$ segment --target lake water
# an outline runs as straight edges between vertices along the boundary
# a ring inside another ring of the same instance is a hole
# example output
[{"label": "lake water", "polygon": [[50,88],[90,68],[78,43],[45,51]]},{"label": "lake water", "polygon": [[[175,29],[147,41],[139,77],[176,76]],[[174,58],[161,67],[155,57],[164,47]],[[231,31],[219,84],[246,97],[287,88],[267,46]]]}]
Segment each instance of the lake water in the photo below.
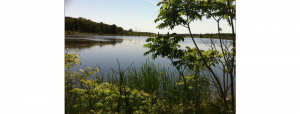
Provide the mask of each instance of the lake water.
[{"label": "lake water", "polygon": [[[124,70],[133,63],[132,67],[138,68],[141,64],[141,63],[145,63],[147,59],[151,59],[151,54],[147,56],[143,56],[144,52],[148,51],[148,49],[143,47],[144,44],[147,44],[146,40],[149,36],[114,36],[92,35],[66,35],[65,38],[65,49],[68,48],[69,53],[74,53],[77,48],[81,51],[79,52],[81,59],[81,65],[76,66],[71,69],[71,72],[77,71],[77,68],[81,68],[86,69],[85,67],[90,66],[92,69],[95,65],[99,65],[103,74],[104,72],[104,80],[107,80],[108,71],[112,72],[110,68],[117,70],[118,68],[118,64],[116,59],[118,59],[122,70]],[[154,63],[158,63],[172,70],[176,70],[175,67],[171,66],[171,60],[164,58],[159,57],[153,61]],[[203,42],[210,41],[206,38],[199,39],[201,38],[195,38],[198,47],[203,50],[207,50],[211,47],[207,47]],[[185,46],[188,46],[192,48],[195,46],[191,38],[185,38],[184,42],[180,42],[181,48],[185,50]],[[223,72],[217,69],[217,74],[221,76]],[[77,39],[80,41],[75,42],[73,40]],[[222,52],[220,48],[217,51]],[[230,41],[226,42],[229,43]]]}]

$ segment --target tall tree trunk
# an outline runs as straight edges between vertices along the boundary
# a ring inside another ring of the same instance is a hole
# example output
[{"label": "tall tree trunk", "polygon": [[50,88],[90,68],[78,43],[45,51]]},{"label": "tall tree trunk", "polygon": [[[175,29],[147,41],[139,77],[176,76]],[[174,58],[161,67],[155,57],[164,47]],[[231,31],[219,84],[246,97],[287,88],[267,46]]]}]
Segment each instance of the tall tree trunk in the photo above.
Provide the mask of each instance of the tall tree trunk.
[{"label": "tall tree trunk", "polygon": [[[232,58],[232,63],[231,67],[232,67],[230,71],[231,85],[231,89],[232,103],[232,109],[235,114],[234,97],[235,99],[234,94],[233,77],[233,70],[235,70],[234,64],[235,52]],[[236,41],[234,32],[234,28],[232,16],[232,11],[230,5],[230,0],[227,0],[228,4],[227,2],[229,12],[230,14],[230,18],[232,30],[233,38],[233,48],[236,48]]]}]

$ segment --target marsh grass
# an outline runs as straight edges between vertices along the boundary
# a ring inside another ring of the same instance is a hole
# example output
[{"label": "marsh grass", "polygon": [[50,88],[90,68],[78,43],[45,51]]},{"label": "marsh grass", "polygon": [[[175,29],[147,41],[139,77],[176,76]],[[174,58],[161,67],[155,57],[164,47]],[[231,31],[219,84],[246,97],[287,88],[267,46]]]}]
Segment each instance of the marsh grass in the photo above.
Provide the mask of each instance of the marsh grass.
[{"label": "marsh grass", "polygon": [[[189,99],[184,87],[184,82],[177,71],[171,71],[170,69],[163,66],[158,63],[156,64],[148,59],[137,68],[133,67],[125,72],[121,69],[114,69],[123,72],[122,76],[123,78],[122,83],[120,80],[120,74],[111,71],[108,75],[107,81],[103,81],[104,74],[101,71],[100,67],[94,68],[87,67],[87,70],[78,69],[80,70],[71,74],[67,69],[65,75],[65,114],[86,113],[214,113],[223,113],[225,109],[217,96],[213,97],[211,93],[213,91],[210,87],[209,82],[205,74],[202,71],[197,73],[187,70],[184,73],[188,88],[189,93],[192,93]],[[79,60],[75,58],[81,58],[75,54],[66,54],[66,64],[72,66],[72,64],[67,64],[68,62],[72,63],[72,61],[78,65]],[[97,78],[90,79],[92,74]],[[228,99],[229,104],[230,99]]]}]

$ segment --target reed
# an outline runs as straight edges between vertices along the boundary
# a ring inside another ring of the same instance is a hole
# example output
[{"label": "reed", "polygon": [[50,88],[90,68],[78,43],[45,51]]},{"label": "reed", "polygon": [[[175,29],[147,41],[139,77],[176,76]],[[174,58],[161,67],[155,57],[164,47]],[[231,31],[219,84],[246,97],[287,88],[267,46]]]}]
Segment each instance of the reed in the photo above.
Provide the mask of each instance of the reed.
[{"label": "reed", "polygon": [[[165,98],[168,102],[172,103],[179,103],[180,100],[187,100],[187,94],[184,89],[183,83],[179,73],[175,70],[169,70],[171,69],[159,64],[155,65],[154,61],[150,61],[149,59],[138,68],[133,67],[123,75],[127,78],[123,81],[125,85],[130,88],[135,88],[139,91],[143,91],[147,93],[157,93],[160,98]],[[209,82],[207,78],[203,72],[199,72],[197,73],[187,69],[184,73],[186,80],[188,80],[189,92],[192,93],[192,99],[198,102],[202,102],[206,99],[207,101],[210,96]],[[109,72],[107,82],[111,84],[118,84],[120,80],[118,74],[113,72]],[[137,86],[138,82],[140,84]],[[176,94],[176,97],[173,96]]]},{"label": "reed", "polygon": [[[213,98],[211,95],[212,90],[209,85],[209,81],[204,72],[194,72],[187,69],[184,73],[188,88],[188,93],[192,93],[189,99],[185,88],[183,80],[179,73],[158,63],[156,64],[148,59],[146,62],[141,64],[138,68],[134,67],[124,71],[125,70],[120,69],[115,73],[116,69],[109,72],[107,81],[103,81],[104,76],[99,66],[92,69],[88,66],[86,71],[79,69],[79,71],[72,73],[68,70],[65,71],[65,114],[82,113],[103,113],[107,112],[116,113],[221,113],[224,108],[217,96]],[[70,68],[78,63],[80,58],[76,53],[72,54],[66,53],[66,67]],[[93,79],[89,79],[93,75],[97,77]],[[98,75],[94,72],[98,72],[102,75]],[[230,98],[227,103],[230,103]]]}]

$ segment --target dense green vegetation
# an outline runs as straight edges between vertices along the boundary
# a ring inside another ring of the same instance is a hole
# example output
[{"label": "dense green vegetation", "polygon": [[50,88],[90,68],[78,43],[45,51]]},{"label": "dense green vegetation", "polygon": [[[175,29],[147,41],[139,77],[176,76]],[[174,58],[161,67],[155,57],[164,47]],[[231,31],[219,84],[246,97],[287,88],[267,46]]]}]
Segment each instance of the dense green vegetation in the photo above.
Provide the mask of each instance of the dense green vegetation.
[{"label": "dense green vegetation", "polygon": [[[165,68],[148,61],[140,66],[139,68],[131,68],[126,71],[120,70],[112,70],[107,81],[103,82],[103,75],[96,75],[101,73],[100,68],[94,68],[86,67],[86,70],[80,69],[72,73],[70,71],[71,67],[80,64],[80,56],[76,53],[68,53],[68,49],[65,54],[65,66],[67,69],[65,72],[65,114],[94,113],[150,113],[154,114],[159,113],[188,113],[192,112],[199,113],[213,113],[211,114],[225,113],[218,100],[211,94],[214,90],[210,89],[208,78],[203,74],[199,75],[191,71],[185,71],[187,83],[190,93],[192,93],[190,101],[184,89],[184,82],[179,76],[178,72],[171,72]],[[96,76],[96,79],[92,80],[91,76]],[[226,100],[230,103],[230,98]]]},{"label": "dense green vegetation", "polygon": [[111,25],[106,24],[102,22],[99,23],[91,21],[91,20],[80,17],[79,18],[65,17],[65,34],[79,34],[96,35],[94,34],[100,35],[104,34],[109,35],[147,35],[147,36],[155,33],[144,32],[140,32],[134,31],[132,29],[126,30],[125,30],[121,27],[116,26],[115,24]]},{"label": "dense green vegetation", "polygon": [[[165,0],[158,3],[158,6],[161,6],[159,14],[155,22],[162,22],[156,27],[160,29],[167,28],[172,29],[177,26],[184,26],[189,30],[189,34],[195,44],[195,48],[188,47],[184,50],[180,48],[179,42],[184,41],[184,37],[175,33],[170,35],[169,33],[165,35],[153,35],[145,41],[150,43],[144,45],[144,48],[150,49],[143,55],[151,55],[155,60],[158,56],[168,58],[178,71],[170,72],[163,67],[147,62],[138,68],[131,68],[131,65],[126,69],[113,69],[109,75],[109,79],[104,83],[102,75],[98,77],[97,72],[101,73],[100,68],[93,68],[87,67],[86,70],[80,69],[72,73],[70,71],[71,67],[80,64],[80,56],[76,53],[65,53],[65,66],[67,70],[65,72],[65,114],[84,113],[150,113],[154,114],[161,113],[186,113],[184,114],[197,113],[212,114],[235,113],[235,100],[234,81],[236,74],[236,65],[235,61],[236,50],[235,35],[233,21],[235,18],[235,5],[232,4],[232,0],[208,0],[204,1],[186,0]],[[202,20],[202,17],[213,18],[217,23],[218,34],[216,35],[217,39],[210,38],[210,42],[204,43],[211,48],[205,51],[198,48],[194,40],[190,27],[190,22],[198,20]],[[232,38],[229,44],[225,42],[221,37],[221,29],[218,24],[221,19],[225,19],[232,28]],[[224,74],[217,74],[214,69],[220,69]],[[89,78],[93,75],[96,76],[96,79]],[[223,51],[219,52],[216,47],[218,47]]]},{"label": "dense green vegetation", "polygon": [[[188,29],[193,42],[196,48],[191,49],[187,46],[185,50],[179,49],[180,45],[179,46],[177,42],[185,40],[182,36],[177,36],[175,35],[172,39],[169,35],[165,36],[157,36],[154,38],[148,38],[147,41],[151,43],[145,45],[146,48],[150,48],[150,50],[144,54],[146,55],[151,53],[153,58],[156,58],[156,56],[160,56],[169,58],[172,62],[173,66],[176,67],[179,72],[183,72],[187,68],[197,72],[201,70],[205,71],[211,80],[211,83],[218,89],[216,94],[220,97],[220,102],[226,111],[227,112],[235,113],[235,99],[234,82],[236,74],[235,53],[236,47],[236,42],[233,21],[236,17],[235,16],[236,11],[233,2],[235,0],[204,0],[206,1],[198,0],[164,0],[156,5],[161,6],[159,14],[155,21],[156,22],[163,21],[156,27],[160,29],[166,28],[173,29],[177,26],[182,26]],[[210,47],[210,49],[206,51],[199,49],[194,39],[190,25],[191,22],[199,20],[202,20],[203,17],[209,19],[213,18],[217,22],[218,40],[210,38],[210,42],[204,42],[206,46]],[[225,19],[232,28],[232,40],[228,43],[221,38],[221,32],[222,30],[219,24],[221,19]],[[193,94],[188,92],[188,87],[186,83],[185,76],[184,74],[180,73],[183,80],[185,84],[185,92],[189,95]],[[214,69],[219,69],[223,71],[223,75],[219,76]],[[231,102],[227,104],[227,94],[230,93]],[[221,53],[217,49],[217,47],[221,49]],[[176,59],[180,59],[176,61]]]}]

